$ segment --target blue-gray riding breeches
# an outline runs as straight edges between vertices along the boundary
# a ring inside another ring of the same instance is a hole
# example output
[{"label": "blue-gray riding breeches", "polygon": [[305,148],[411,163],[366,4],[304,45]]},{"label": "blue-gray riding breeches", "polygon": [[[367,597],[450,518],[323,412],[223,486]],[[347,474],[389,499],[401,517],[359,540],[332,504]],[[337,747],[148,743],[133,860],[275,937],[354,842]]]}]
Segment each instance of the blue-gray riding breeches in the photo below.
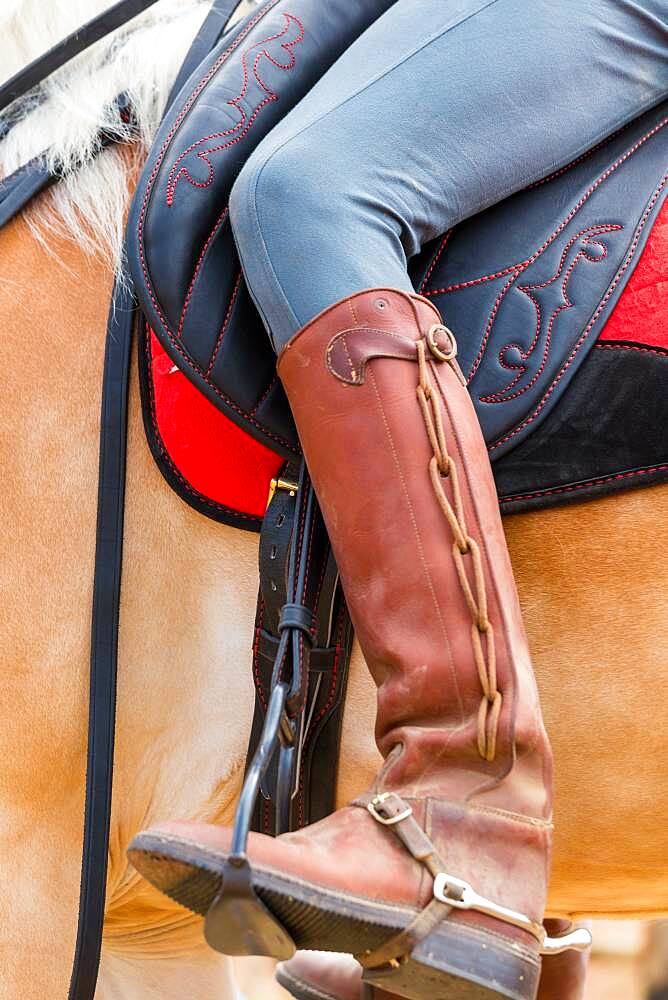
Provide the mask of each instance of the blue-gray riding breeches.
[{"label": "blue-gray riding breeches", "polygon": [[230,201],[230,218],[249,288],[277,350],[320,311],[346,296],[369,287],[388,286],[412,290],[406,263],[424,244],[466,218],[561,167],[668,95],[668,0],[398,0],[344,54],[306,96],[259,145],[237,179]]}]

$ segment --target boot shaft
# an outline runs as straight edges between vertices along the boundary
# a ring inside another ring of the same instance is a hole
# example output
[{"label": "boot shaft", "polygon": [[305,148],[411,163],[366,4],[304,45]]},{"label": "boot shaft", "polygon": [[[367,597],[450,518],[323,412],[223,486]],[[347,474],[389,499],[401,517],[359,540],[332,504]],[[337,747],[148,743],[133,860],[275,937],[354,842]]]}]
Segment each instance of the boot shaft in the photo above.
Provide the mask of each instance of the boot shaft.
[{"label": "boot shaft", "polygon": [[353,621],[370,670],[378,687],[377,744],[388,761],[380,780],[383,788],[401,788],[403,795],[476,802],[546,819],[550,812],[551,755],[544,729],[486,447],[464,381],[453,357],[455,345],[434,307],[425,298],[382,288],[357,294],[325,311],[300,332],[282,353],[278,363],[338,562]]}]

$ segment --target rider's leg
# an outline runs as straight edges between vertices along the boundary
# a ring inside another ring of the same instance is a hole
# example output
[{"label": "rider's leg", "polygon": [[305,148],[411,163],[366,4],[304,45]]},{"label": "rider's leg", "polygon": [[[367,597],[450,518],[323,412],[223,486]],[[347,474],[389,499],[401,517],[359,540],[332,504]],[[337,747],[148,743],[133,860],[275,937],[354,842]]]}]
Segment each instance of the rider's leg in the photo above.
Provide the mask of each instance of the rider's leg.
[{"label": "rider's leg", "polygon": [[[281,354],[279,365],[333,544],[356,630],[378,688],[378,741],[386,762],[370,794],[311,828],[273,840],[255,834],[248,843],[254,885],[271,912],[301,946],[356,952],[367,968],[366,981],[403,996],[533,1000],[536,991],[550,839],[551,765],[484,441],[468,395],[451,355],[452,343],[431,303],[410,294],[405,261],[424,239],[567,161],[662,96],[668,85],[662,59],[665,37],[649,3],[498,0],[401,0],[334,68],[249,162],[232,199],[233,223],[253,294],[278,344],[306,323]],[[216,894],[230,845],[229,833],[213,827],[173,824],[138,838],[133,856],[140,870],[172,895],[204,910]],[[254,947],[273,948],[275,930],[263,916]],[[554,78],[567,88],[565,98],[552,93]],[[217,946],[226,950],[226,925],[220,925]]]},{"label": "rider's leg", "polygon": [[664,0],[492,0],[399,0],[343,56],[308,95],[263,141],[243,170],[232,193],[230,213],[248,284],[278,349],[321,310],[357,290],[380,285],[411,290],[405,263],[424,243],[456,223],[565,164],[668,93],[668,17]]},{"label": "rider's leg", "polygon": [[[243,877],[251,878],[266,906],[299,947],[357,953],[368,983],[404,997],[470,1000],[533,1000],[539,974],[551,831],[551,763],[487,453],[468,392],[454,359],[452,339],[429,301],[396,289],[375,289],[350,296],[311,321],[285,348],[278,362],[335,553],[355,629],[378,691],[376,736],[386,762],[369,793],[310,828],[274,839],[251,834],[247,852],[253,872],[237,873],[237,858],[225,869],[231,846],[230,831],[197,824],[168,824],[138,836],[130,855],[139,871],[175,899],[204,912],[218,893],[223,868],[226,894]],[[287,958],[288,944],[268,917],[239,906],[238,890],[208,919],[209,941],[223,952],[241,946],[234,929],[243,926],[243,946]]]}]

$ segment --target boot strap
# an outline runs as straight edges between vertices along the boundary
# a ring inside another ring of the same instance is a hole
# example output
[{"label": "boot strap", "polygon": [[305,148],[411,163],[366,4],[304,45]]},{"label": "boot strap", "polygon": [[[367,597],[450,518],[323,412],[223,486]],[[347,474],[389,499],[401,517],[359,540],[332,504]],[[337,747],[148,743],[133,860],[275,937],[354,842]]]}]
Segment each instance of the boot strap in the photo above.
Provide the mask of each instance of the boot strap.
[{"label": "boot strap", "polygon": [[473,909],[515,926],[536,938],[542,951],[547,939],[544,927],[527,916],[496,903],[478,894],[470,884],[446,872],[444,863],[432,841],[414,818],[411,806],[395,792],[385,792],[372,796],[366,796],[356,800],[353,804],[367,809],[376,821],[392,830],[413,857],[428,869],[434,880],[434,897],[420,913],[401,931],[377,948],[355,957],[364,968],[377,968],[388,964],[396,966],[404,956],[408,955],[419,942],[423,940],[455,909]]}]

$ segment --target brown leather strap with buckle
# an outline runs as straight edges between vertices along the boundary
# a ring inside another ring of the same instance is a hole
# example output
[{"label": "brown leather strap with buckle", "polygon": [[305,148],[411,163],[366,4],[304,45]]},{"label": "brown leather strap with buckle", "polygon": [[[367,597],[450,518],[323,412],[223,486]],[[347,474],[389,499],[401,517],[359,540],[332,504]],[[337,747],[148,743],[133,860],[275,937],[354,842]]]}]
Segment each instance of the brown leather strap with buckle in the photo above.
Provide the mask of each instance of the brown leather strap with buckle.
[{"label": "brown leather strap with buckle", "polygon": [[[376,821],[392,830],[415,859],[426,867],[434,878],[445,869],[444,863],[433,843],[414,818],[411,806],[395,792],[386,792],[373,796],[364,796],[352,803],[366,809]],[[435,898],[401,931],[394,935],[379,947],[355,956],[364,968],[376,968],[386,965],[398,965],[401,959],[409,954],[417,944],[429,935],[451,911],[452,907]]]}]

